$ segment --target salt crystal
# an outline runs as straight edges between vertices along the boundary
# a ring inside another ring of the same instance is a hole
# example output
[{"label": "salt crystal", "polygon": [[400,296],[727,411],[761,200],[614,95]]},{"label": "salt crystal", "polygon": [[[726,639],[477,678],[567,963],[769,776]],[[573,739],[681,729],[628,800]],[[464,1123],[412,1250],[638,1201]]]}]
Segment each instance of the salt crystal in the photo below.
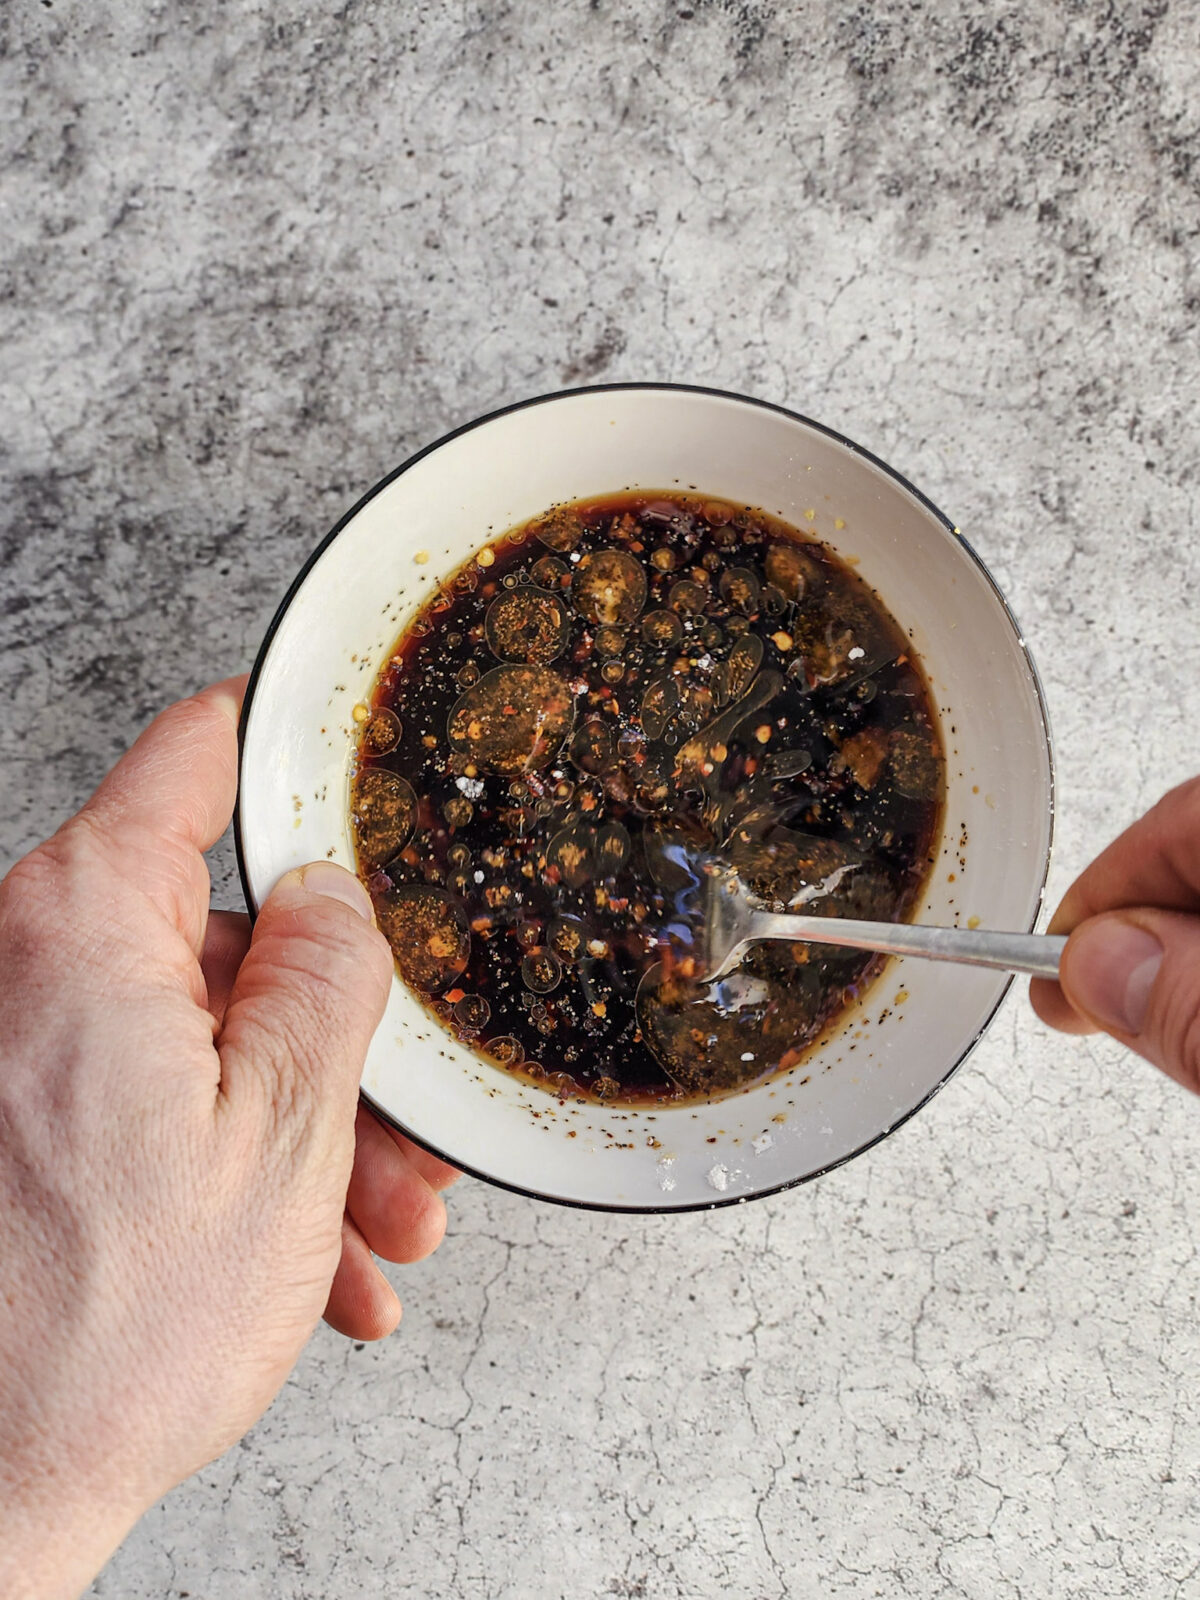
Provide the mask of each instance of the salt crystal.
[{"label": "salt crystal", "polygon": [[671,1170],[675,1163],[675,1157],[662,1157],[657,1164],[660,1186],[662,1190],[667,1191],[673,1190],[676,1185],[676,1180]]},{"label": "salt crystal", "polygon": [[484,784],[482,780],[477,778],[473,779],[465,776],[459,776],[456,780],[456,786],[464,796],[472,800],[480,798],[484,791]]},{"label": "salt crystal", "polygon": [[717,1164],[707,1173],[707,1182],[714,1190],[723,1191],[728,1187],[729,1179],[728,1169],[723,1164]]},{"label": "salt crystal", "polygon": [[773,1145],[773,1139],[770,1133],[764,1131],[751,1142],[756,1154],[761,1155]]},{"label": "salt crystal", "polygon": [[848,653],[848,659],[853,660],[858,660],[865,656],[865,651],[862,647],[854,646]]}]

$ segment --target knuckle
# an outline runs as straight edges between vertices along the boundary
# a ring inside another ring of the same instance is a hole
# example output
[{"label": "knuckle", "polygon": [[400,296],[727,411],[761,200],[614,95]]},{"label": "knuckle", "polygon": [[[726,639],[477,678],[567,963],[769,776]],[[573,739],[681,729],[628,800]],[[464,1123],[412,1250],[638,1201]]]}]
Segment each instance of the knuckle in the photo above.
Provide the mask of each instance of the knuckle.
[{"label": "knuckle", "polygon": [[[305,1010],[302,997],[299,1004],[250,1004],[242,1008],[234,1033],[223,1038],[223,1053],[232,1046],[247,1080],[256,1086],[256,1094],[266,1125],[268,1143],[276,1152],[292,1160],[311,1126],[317,1106],[327,1098],[338,1076],[328,1070],[336,1064],[330,1035]],[[345,1050],[345,1039],[338,1041],[336,1048]]]},{"label": "knuckle", "polygon": [[[60,831],[73,844],[76,837],[83,842],[74,853],[80,870],[93,884],[97,863],[125,882],[131,881],[130,862],[136,862],[136,879],[149,896],[167,907],[175,924],[195,936],[199,908],[208,904],[211,887],[208,869],[202,854],[165,818],[162,830],[153,833],[120,817],[94,811],[89,804]],[[56,845],[60,836],[48,842]]]},{"label": "knuckle", "polygon": [[328,900],[281,911],[272,921],[270,936],[278,941],[280,957],[298,970],[306,971],[313,981],[353,992],[371,992],[390,968],[390,952],[382,935],[345,905]]},{"label": "knuckle", "polygon": [[48,840],[38,845],[12,867],[0,884],[0,923],[8,940],[19,939],[23,945],[60,945],[63,923],[72,920],[72,908],[78,911],[96,866],[96,845],[78,818],[73,818]]},{"label": "knuckle", "polygon": [[52,952],[58,940],[57,920],[49,914],[55,892],[53,888],[47,894],[42,864],[31,857],[27,857],[12,869],[0,886],[0,940],[6,972],[10,979],[27,979],[27,974]]},{"label": "knuckle", "polygon": [[255,930],[254,964],[270,993],[271,1028],[292,1057],[364,1048],[381,1015],[386,988],[382,980],[381,963],[390,962],[382,939],[347,910],[345,925],[338,919],[285,912],[272,918],[268,928]]},{"label": "knuckle", "polygon": [[[237,748],[232,726],[223,712],[202,694],[171,704],[159,712],[137,740],[132,751],[116,765],[84,809],[96,811],[107,825],[118,827],[131,799],[144,800],[165,779],[170,789],[171,805],[162,807],[154,822],[154,834],[193,845],[196,839],[219,831],[225,802],[217,797],[236,785]],[[180,769],[204,776],[202,781],[184,784],[175,781]]]},{"label": "knuckle", "polygon": [[440,1245],[445,1233],[447,1222],[444,1201],[426,1186],[418,1195],[406,1191],[402,1210],[376,1219],[373,1226],[365,1227],[368,1243],[375,1253],[398,1264],[413,1264],[432,1255]]},{"label": "knuckle", "polygon": [[96,893],[98,857],[86,831],[73,819],[49,840],[37,846],[13,866],[0,884],[0,997],[3,1001],[8,1038],[31,1038],[31,1030],[44,1029],[63,1014],[70,993],[81,993],[90,982],[86,964],[76,959],[68,969],[65,952],[79,952],[82,943],[91,946],[111,929],[112,909],[108,895]]}]

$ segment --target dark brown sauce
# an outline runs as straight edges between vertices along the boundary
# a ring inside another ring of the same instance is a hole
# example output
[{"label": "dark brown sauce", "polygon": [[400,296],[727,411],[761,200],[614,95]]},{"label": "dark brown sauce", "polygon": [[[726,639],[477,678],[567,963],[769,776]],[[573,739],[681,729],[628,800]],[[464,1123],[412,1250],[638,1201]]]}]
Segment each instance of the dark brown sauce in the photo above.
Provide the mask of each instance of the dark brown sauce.
[{"label": "dark brown sauce", "polygon": [[691,494],[623,493],[557,508],[491,544],[447,579],[404,631],[378,681],[359,742],[351,805],[360,869],[404,979],[452,1032],[490,1059],[558,1094],[637,1103],[705,1099],[731,1092],[793,1065],[880,969],[880,958],[814,945],[769,942],[754,946],[738,970],[714,985],[695,977],[698,859],[730,861],[759,896],[818,912],[900,921],[915,904],[936,851],[944,787],[944,760],[931,696],[905,636],[869,587],[825,547],[766,514]]}]

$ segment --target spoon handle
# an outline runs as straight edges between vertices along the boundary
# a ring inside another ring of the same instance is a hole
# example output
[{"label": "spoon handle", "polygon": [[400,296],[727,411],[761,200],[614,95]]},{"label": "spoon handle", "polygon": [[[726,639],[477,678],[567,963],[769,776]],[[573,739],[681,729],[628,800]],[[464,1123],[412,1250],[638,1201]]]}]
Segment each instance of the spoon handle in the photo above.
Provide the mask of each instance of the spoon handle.
[{"label": "spoon handle", "polygon": [[912,924],[891,924],[840,918],[755,912],[750,935],[753,939],[775,938],[838,945],[896,955],[910,955],[1056,979],[1066,937]]}]

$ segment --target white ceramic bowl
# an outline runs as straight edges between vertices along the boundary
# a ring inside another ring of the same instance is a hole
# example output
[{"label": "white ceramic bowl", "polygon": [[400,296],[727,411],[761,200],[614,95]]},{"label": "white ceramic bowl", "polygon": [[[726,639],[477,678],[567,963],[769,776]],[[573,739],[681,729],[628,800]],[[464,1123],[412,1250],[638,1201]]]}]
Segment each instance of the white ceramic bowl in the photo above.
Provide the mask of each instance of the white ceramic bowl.
[{"label": "white ceramic bowl", "polygon": [[[718,392],[673,386],[635,385],[578,390],[518,405],[469,425],[416,455],[366,495],[312,554],[279,609],[255,664],[244,716],[237,837],[247,900],[256,908],[283,871],[325,856],[353,866],[347,804],[355,703],[365,699],[404,622],[437,583],[490,538],[558,502],[629,488],[690,488],[762,508],[820,537],[859,569],[910,633],[938,701],[948,759],[948,799],[939,856],[916,920],[1026,930],[1036,923],[1048,863],[1053,817],[1052,761],[1045,709],[1036,672],[1013,615],[980,560],[936,507],[883,463],[832,431],[776,407]],[[645,1111],[564,1104],[482,1060],[443,1030],[397,978],[365,1066],[362,1091],[377,1111],[412,1138],[477,1176],[540,1198],[581,1206],[634,1211],[683,1210],[738,1202],[816,1177],[888,1135],[944,1085],[994,1015],[1010,980],[985,970],[893,959],[831,1038],[789,1074],[714,1104]]]}]

